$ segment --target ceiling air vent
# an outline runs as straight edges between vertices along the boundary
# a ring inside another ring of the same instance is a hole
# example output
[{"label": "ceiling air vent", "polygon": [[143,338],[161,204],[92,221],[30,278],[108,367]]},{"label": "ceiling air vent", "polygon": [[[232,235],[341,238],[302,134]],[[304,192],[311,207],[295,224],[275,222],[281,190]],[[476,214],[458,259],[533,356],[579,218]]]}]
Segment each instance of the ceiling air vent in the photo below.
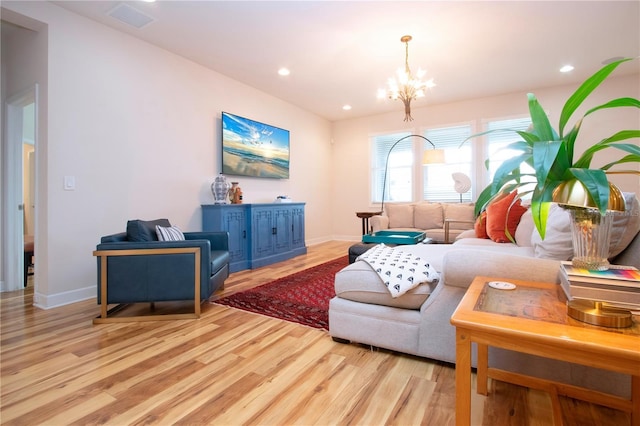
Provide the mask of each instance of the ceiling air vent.
[{"label": "ceiling air vent", "polygon": [[120,3],[109,12],[108,15],[126,24],[134,27],[140,29],[154,21],[154,18],[153,18],[134,8],[124,3]]}]

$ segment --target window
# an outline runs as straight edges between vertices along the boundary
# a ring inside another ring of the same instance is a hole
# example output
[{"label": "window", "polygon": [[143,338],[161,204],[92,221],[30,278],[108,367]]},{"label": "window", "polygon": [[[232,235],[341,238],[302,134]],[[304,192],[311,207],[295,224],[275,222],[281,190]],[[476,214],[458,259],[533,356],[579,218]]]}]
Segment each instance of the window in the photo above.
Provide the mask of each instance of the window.
[{"label": "window", "polygon": [[372,181],[371,194],[373,202],[381,202],[383,195],[383,185],[386,161],[388,155],[388,165],[384,195],[385,201],[400,202],[407,202],[412,201],[413,183],[413,138],[408,138],[400,142],[394,147],[395,143],[402,138],[411,135],[407,132],[374,136],[372,140]]},{"label": "window", "polygon": [[[471,178],[473,170],[472,165],[472,145],[469,141],[460,147],[460,145],[471,133],[471,125],[463,125],[459,126],[449,127],[427,130],[424,136],[433,142],[436,148],[445,150],[445,164],[432,164],[423,166],[423,199],[431,201],[454,202],[464,201],[469,203],[473,198],[473,194],[471,189],[461,194],[456,191],[454,187],[453,173],[462,173]],[[426,141],[423,141],[423,149],[428,150],[434,147]]]},{"label": "window", "polygon": [[[511,131],[502,132],[498,131],[486,135],[488,152],[489,166],[487,184],[492,180],[496,171],[503,161],[519,154],[519,151],[504,149],[509,144],[517,141],[522,140],[519,135]],[[507,129],[514,130],[527,130],[531,122],[530,116],[521,118],[492,121],[488,122],[487,126],[487,130]],[[524,163],[521,167],[521,173],[534,173],[533,169]]]}]

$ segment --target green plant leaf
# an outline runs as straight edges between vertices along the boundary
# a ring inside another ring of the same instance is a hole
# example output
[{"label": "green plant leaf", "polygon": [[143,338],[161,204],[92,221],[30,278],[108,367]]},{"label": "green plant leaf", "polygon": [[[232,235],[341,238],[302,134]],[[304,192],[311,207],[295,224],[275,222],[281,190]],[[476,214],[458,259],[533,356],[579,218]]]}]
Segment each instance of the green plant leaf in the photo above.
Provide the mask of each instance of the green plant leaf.
[{"label": "green plant leaf", "polygon": [[609,197],[609,183],[604,171],[600,169],[571,168],[570,171],[572,175],[584,185],[585,189],[599,211],[603,214],[605,214],[608,205]]},{"label": "green plant leaf", "polygon": [[[566,169],[571,165],[566,162],[566,155],[558,155],[566,152],[564,149],[564,143],[561,141],[550,141],[546,142],[538,142],[533,145],[533,168],[536,172],[536,178],[540,187],[546,182],[550,174],[557,175],[562,175]],[[553,168],[555,162],[557,165],[556,169]]]},{"label": "green plant leaf", "polygon": [[565,141],[567,154],[567,160],[569,164],[573,164],[573,159],[575,143],[582,124],[583,119],[579,119],[571,130],[563,139]]},{"label": "green plant leaf", "polygon": [[541,139],[535,134],[530,132],[517,130],[516,133],[522,137],[524,141],[525,141],[530,145],[531,145],[535,142],[539,141]]},{"label": "green plant leaf", "polygon": [[534,131],[540,141],[557,140],[556,133],[552,127],[546,113],[539,103],[534,94],[530,93],[526,96],[528,96],[529,109]]},{"label": "green plant leaf", "polygon": [[[494,175],[493,183],[494,189],[498,189],[504,185],[507,182],[514,179],[519,180],[520,175],[520,165],[528,159],[530,159],[532,154],[530,153],[524,153],[506,160],[499,166]],[[514,177],[514,173],[517,169],[517,173]]]},{"label": "green plant leaf", "polygon": [[631,107],[640,108],[640,100],[633,98],[626,97],[624,98],[620,98],[613,100],[601,105],[595,107],[587,111],[584,116],[585,117],[596,111],[603,109],[609,108],[626,107]]},{"label": "green plant leaf", "polygon": [[632,60],[634,58],[625,58],[606,65],[585,81],[570,97],[565,104],[561,113],[559,123],[559,133],[562,138],[565,127],[570,118],[576,110],[589,95],[622,63]]},{"label": "green plant leaf", "polygon": [[543,240],[544,240],[546,233],[546,225],[550,204],[552,192],[556,185],[549,185],[542,188],[536,187],[532,193],[531,204],[532,215],[535,226]]},{"label": "green plant leaf", "polygon": [[614,142],[640,137],[640,130],[624,130],[618,132],[610,137],[602,140],[588,148],[575,163],[572,167],[579,168],[589,168],[593,155],[598,151],[608,148],[615,148],[623,150],[632,154],[640,154],[640,147],[634,144],[619,144]]},{"label": "green plant leaf", "polygon": [[493,191],[492,185],[488,185],[479,195],[476,202],[475,206],[474,213],[476,217],[483,211],[485,210],[488,203],[492,198],[495,194]]},{"label": "green plant leaf", "polygon": [[[477,138],[477,137],[486,135],[490,133],[516,133],[521,135],[524,140],[528,141],[532,138],[536,138],[535,134],[525,132],[521,130],[513,129],[493,129],[489,130],[485,130],[484,132],[474,133],[473,135],[469,136],[462,141],[458,147],[459,149],[469,140]],[[528,136],[522,136],[523,132]]]},{"label": "green plant leaf", "polygon": [[[640,162],[640,155],[630,154],[616,161],[607,164],[600,169],[603,170],[609,170],[612,166],[625,163],[632,162]],[[630,174],[640,174],[640,171],[631,170],[624,172]],[[616,171],[616,173],[623,173],[623,171]]]}]

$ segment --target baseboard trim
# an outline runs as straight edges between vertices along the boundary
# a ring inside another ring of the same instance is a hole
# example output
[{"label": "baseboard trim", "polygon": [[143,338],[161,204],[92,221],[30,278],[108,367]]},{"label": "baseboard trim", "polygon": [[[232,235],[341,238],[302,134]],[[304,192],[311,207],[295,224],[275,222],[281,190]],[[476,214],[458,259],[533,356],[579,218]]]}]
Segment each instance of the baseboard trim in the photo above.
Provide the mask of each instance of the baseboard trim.
[{"label": "baseboard trim", "polygon": [[98,297],[97,296],[95,285],[83,288],[50,295],[46,295],[38,292],[34,292],[34,306],[46,310],[82,301]]}]

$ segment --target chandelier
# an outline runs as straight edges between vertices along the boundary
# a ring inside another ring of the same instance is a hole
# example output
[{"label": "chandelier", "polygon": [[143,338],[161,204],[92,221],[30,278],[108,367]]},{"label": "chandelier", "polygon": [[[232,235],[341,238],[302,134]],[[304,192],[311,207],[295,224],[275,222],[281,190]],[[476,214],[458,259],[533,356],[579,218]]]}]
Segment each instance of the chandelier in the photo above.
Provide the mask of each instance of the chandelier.
[{"label": "chandelier", "polygon": [[388,90],[380,89],[378,93],[378,98],[388,98],[394,100],[400,99],[404,103],[405,109],[405,116],[404,121],[412,121],[410,105],[412,100],[425,96],[425,89],[435,86],[433,79],[422,81],[426,73],[423,69],[419,69],[415,77],[411,72],[408,61],[408,45],[412,38],[410,35],[404,35],[400,40],[405,46],[406,54],[404,71],[402,68],[398,69],[396,77],[388,78]]}]

